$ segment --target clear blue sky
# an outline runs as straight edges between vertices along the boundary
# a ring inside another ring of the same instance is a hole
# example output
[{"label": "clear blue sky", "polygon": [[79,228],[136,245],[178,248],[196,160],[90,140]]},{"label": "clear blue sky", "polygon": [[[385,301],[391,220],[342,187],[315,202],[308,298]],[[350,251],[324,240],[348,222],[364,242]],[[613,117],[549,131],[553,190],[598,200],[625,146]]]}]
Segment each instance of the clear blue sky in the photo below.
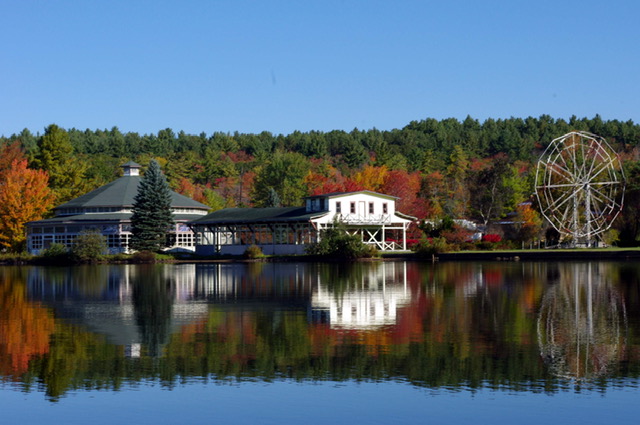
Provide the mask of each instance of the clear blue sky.
[{"label": "clear blue sky", "polygon": [[637,0],[501,1],[464,0],[410,1],[344,0],[234,1],[2,0],[0,4],[0,135],[7,136],[27,128],[37,133],[53,122],[64,128],[90,129],[119,127],[121,131],[151,133],[167,127],[192,133],[223,131],[290,133],[295,130],[399,129],[413,120],[473,117],[479,119],[550,115],[555,118],[584,117],[640,121],[640,4]]}]

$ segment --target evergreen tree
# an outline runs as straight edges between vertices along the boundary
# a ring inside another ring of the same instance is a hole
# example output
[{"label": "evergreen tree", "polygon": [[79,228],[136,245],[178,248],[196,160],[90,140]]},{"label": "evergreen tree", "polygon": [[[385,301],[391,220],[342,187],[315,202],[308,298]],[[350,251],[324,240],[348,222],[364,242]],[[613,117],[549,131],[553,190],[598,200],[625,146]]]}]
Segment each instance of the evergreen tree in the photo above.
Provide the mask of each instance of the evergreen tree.
[{"label": "evergreen tree", "polygon": [[151,160],[147,169],[138,187],[138,192],[134,199],[132,222],[132,233],[131,248],[138,251],[147,250],[158,251],[167,245],[167,232],[175,225],[171,208],[171,192],[165,177],[160,170],[160,166],[156,160]]}]

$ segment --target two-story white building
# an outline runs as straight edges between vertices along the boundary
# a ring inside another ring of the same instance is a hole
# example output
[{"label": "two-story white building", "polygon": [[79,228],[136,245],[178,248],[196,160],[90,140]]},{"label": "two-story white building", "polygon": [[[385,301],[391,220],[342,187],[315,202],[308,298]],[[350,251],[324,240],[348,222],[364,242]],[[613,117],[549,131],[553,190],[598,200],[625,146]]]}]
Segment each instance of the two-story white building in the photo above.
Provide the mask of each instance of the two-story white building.
[{"label": "two-story white building", "polygon": [[242,255],[250,245],[257,245],[266,255],[282,255],[303,254],[309,245],[319,240],[322,230],[332,226],[336,220],[343,223],[349,233],[360,235],[365,244],[375,245],[379,251],[396,251],[407,250],[406,237],[407,227],[416,219],[396,211],[396,197],[368,191],[334,193],[308,197],[304,207],[269,208],[228,208],[214,212],[190,223],[196,235],[196,253],[202,255]]}]

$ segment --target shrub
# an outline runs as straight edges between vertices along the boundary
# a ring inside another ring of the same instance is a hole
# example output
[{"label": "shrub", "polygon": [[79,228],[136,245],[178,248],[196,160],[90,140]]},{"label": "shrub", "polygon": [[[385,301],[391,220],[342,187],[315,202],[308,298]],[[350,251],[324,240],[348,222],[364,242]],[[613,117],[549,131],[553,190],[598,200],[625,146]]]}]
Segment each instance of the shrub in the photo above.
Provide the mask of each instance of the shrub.
[{"label": "shrub", "polygon": [[372,252],[368,249],[359,236],[350,234],[346,231],[346,227],[340,221],[334,221],[333,226],[320,232],[320,241],[309,246],[306,251],[308,254],[325,256],[334,258],[345,259],[363,258]]},{"label": "shrub", "polygon": [[64,258],[68,257],[69,251],[67,247],[63,244],[57,243],[53,243],[46,249],[42,251],[41,256],[47,259],[55,259]]},{"label": "shrub", "polygon": [[107,250],[106,238],[97,230],[84,230],[76,237],[70,250],[71,256],[75,261],[84,263],[89,262],[95,262],[100,260]]},{"label": "shrub", "polygon": [[246,250],[244,254],[244,257],[250,259],[255,259],[264,257],[264,255],[260,247],[259,247],[255,245],[250,245]]},{"label": "shrub", "polygon": [[435,238],[423,238],[419,243],[415,245],[414,250],[417,255],[424,256],[430,256],[436,254],[450,251],[451,247],[443,237],[439,237]]},{"label": "shrub", "polygon": [[362,257],[365,258],[376,258],[380,256],[380,254],[378,250],[375,245],[367,244],[365,244],[362,251]]},{"label": "shrub", "polygon": [[142,250],[144,251],[139,251],[134,253],[132,256],[132,261],[135,263],[155,263],[156,261],[156,255],[154,252],[146,250]]},{"label": "shrub", "polygon": [[500,235],[496,234],[486,234],[482,236],[482,242],[497,243],[498,243],[502,241],[502,237]]}]

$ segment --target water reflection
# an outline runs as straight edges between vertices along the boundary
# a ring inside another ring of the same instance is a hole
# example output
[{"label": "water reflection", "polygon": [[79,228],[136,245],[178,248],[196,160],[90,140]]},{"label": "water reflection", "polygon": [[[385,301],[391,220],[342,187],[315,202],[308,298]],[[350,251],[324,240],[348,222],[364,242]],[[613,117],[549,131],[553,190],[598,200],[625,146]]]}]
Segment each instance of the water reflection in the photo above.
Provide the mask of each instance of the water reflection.
[{"label": "water reflection", "polygon": [[538,336],[542,356],[553,372],[559,376],[583,382],[603,377],[614,372],[621,355],[624,351],[627,323],[625,305],[620,294],[606,275],[607,269],[600,264],[588,264],[558,265],[559,272],[557,282],[547,290],[543,300],[538,321]]},{"label": "water reflection", "polygon": [[640,266],[627,263],[564,264],[548,263],[460,263],[426,264],[406,262],[382,262],[347,265],[294,263],[212,264],[78,267],[74,268],[0,268],[0,375],[21,384],[25,390],[42,389],[53,400],[73,389],[116,389],[145,380],[156,380],[167,386],[192,379],[386,380],[405,381],[418,386],[438,388],[487,388],[535,391],[559,391],[568,380],[596,380],[595,384],[606,389],[609,379],[635,378],[640,375],[640,352],[637,340]]}]

